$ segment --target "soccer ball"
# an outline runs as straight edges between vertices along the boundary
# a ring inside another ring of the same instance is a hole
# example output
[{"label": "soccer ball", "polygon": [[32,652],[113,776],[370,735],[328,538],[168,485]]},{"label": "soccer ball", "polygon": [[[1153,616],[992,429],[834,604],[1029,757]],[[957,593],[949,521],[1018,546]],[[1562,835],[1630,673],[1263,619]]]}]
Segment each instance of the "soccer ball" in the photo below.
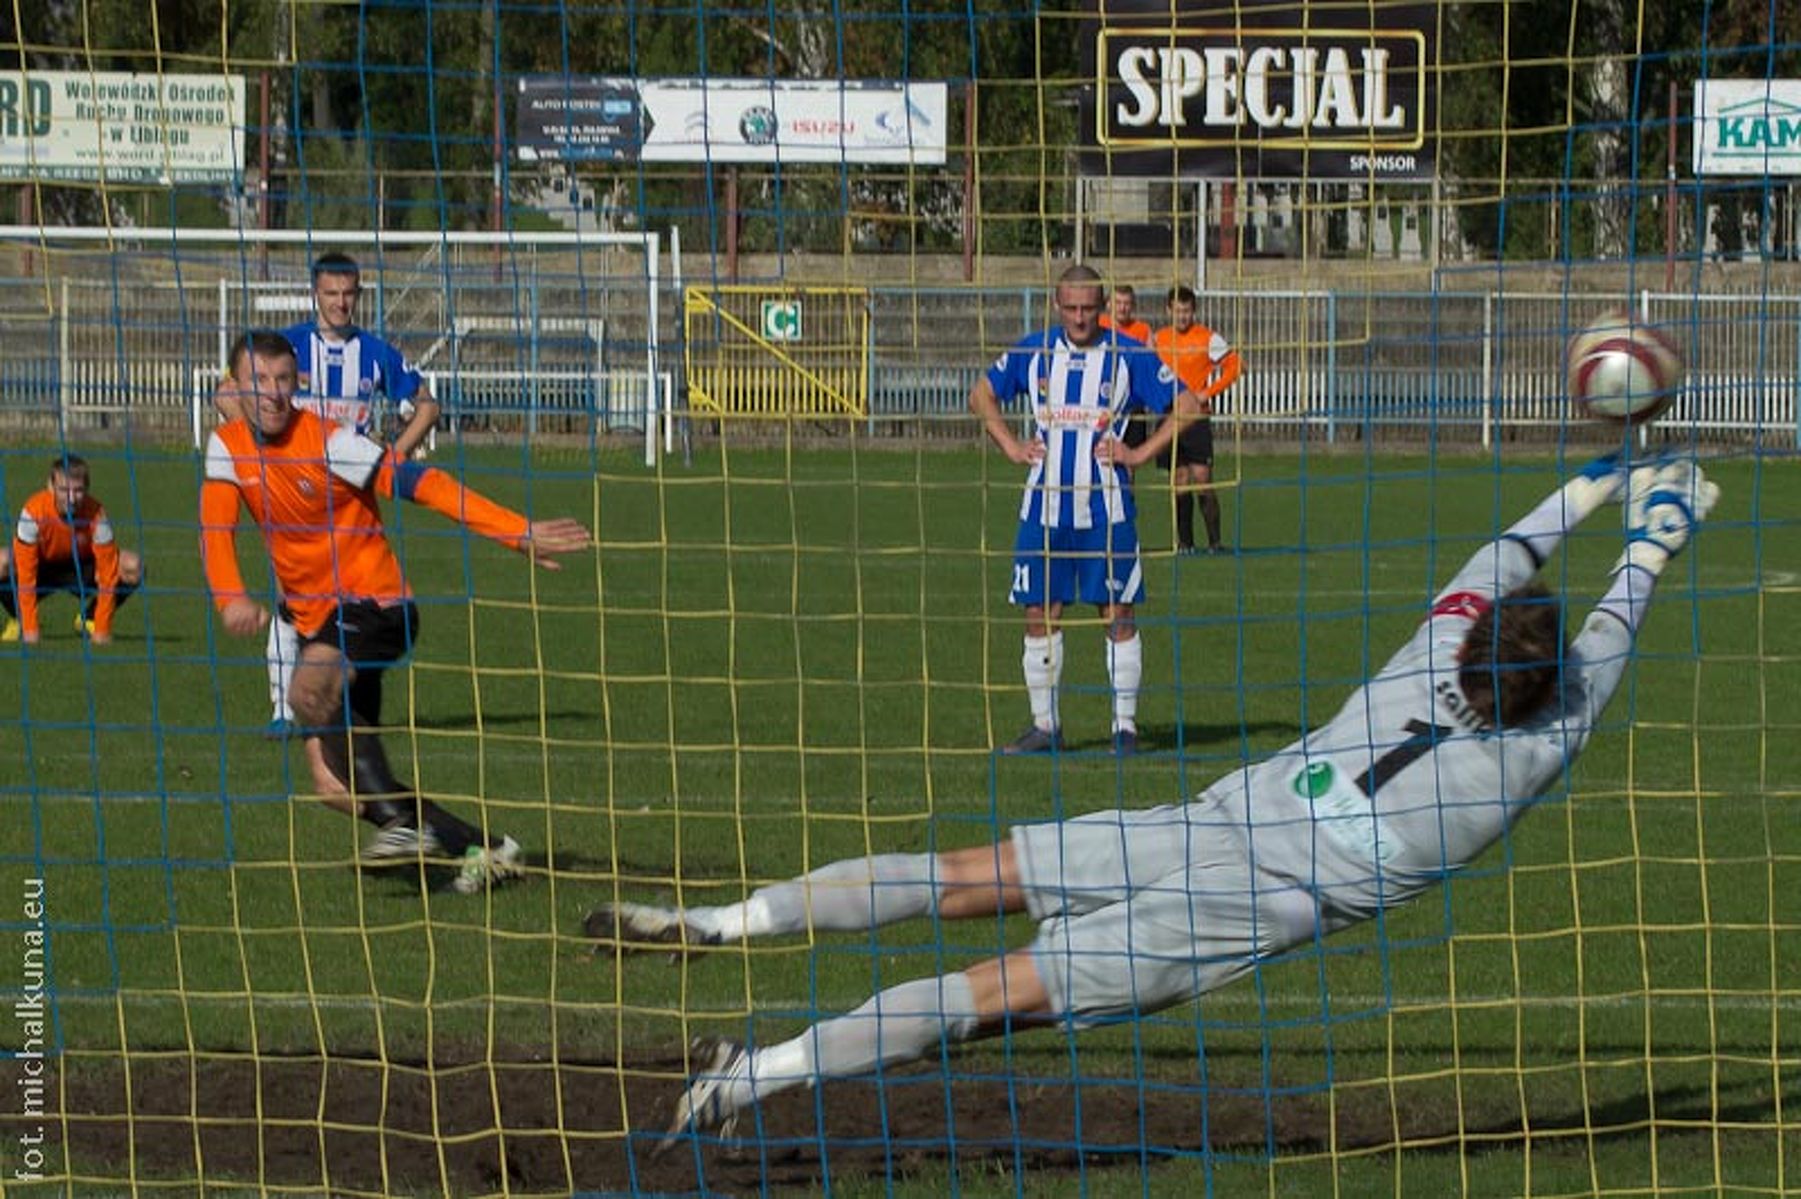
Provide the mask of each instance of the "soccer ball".
[{"label": "soccer ball", "polygon": [[1571,338],[1565,355],[1568,395],[1581,411],[1598,419],[1637,425],[1653,420],[1672,403],[1685,370],[1682,356],[1671,338],[1661,330],[1635,321],[1628,311],[1615,308],[1600,315]]}]

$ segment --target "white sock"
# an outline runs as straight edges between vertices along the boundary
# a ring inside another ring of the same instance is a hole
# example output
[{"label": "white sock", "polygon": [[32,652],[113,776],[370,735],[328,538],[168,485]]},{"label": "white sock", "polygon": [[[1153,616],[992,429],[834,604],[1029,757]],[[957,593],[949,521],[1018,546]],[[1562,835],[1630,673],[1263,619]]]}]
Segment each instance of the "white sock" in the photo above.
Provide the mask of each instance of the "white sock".
[{"label": "white sock", "polygon": [[979,1027],[967,975],[960,972],[903,983],[883,991],[849,1014],[820,1022],[789,1041],[755,1052],[727,1086],[727,1106],[734,1112],[771,1095],[826,1078],[850,1077],[877,1071],[879,1067],[916,1061],[947,1042],[954,1044],[969,1039]]},{"label": "white sock", "polygon": [[1136,732],[1135,718],[1143,670],[1141,637],[1135,632],[1129,640],[1123,642],[1107,641],[1108,672],[1113,692],[1113,732],[1125,730]]},{"label": "white sock", "polygon": [[831,863],[797,879],[760,888],[742,903],[687,909],[681,916],[690,927],[713,934],[728,943],[745,938],[815,931],[857,931],[930,914],[937,900],[937,858],[931,854],[891,854]]},{"label": "white sock", "polygon": [[1059,630],[1045,637],[1025,636],[1022,663],[1035,726],[1048,731],[1058,728],[1056,703],[1063,656],[1062,634]]},{"label": "white sock", "polygon": [[293,721],[294,714],[288,699],[291,690],[299,649],[298,632],[292,624],[277,615],[270,620],[266,652],[270,696],[274,719]]}]

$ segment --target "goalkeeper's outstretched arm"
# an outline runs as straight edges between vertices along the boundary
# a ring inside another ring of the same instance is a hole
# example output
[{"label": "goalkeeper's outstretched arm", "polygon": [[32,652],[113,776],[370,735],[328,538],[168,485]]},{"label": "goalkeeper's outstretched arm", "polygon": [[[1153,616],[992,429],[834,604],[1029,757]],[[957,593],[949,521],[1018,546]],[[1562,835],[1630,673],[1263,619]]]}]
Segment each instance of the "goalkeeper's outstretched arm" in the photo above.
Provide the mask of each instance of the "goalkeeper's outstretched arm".
[{"label": "goalkeeper's outstretched arm", "polygon": [[1617,454],[1592,461],[1491,542],[1479,549],[1440,592],[1437,601],[1456,594],[1473,592],[1491,601],[1529,583],[1571,529],[1619,494],[1627,474]]},{"label": "goalkeeper's outstretched arm", "polygon": [[1626,544],[1613,569],[1610,587],[1588,617],[1572,646],[1572,659],[1582,664],[1587,726],[1591,728],[1619,685],[1661,570],[1679,553],[1719,499],[1719,488],[1689,459],[1640,466],[1630,472],[1626,498]]}]

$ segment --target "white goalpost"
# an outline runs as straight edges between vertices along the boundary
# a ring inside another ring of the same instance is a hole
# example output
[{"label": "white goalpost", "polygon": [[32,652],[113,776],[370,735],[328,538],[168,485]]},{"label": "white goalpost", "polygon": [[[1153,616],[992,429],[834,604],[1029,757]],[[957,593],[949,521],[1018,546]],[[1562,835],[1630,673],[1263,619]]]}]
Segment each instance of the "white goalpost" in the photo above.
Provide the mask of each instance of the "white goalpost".
[{"label": "white goalpost", "polygon": [[[340,249],[359,259],[368,293],[358,317],[374,332],[412,352],[454,427],[466,414],[457,405],[468,398],[476,418],[507,412],[529,436],[541,432],[547,413],[568,424],[580,417],[596,432],[642,431],[645,464],[656,463],[659,425],[668,428],[669,375],[662,367],[663,235],[656,232],[516,232],[377,230],[285,230],[0,226],[0,240],[31,246],[46,256],[92,256],[130,265],[132,288],[64,281],[60,291],[58,416],[91,418],[120,415],[145,424],[178,420],[197,447],[212,424],[212,398],[231,341],[248,327],[288,327],[311,314],[310,261],[326,249]],[[470,353],[471,342],[487,344],[486,356]]]}]

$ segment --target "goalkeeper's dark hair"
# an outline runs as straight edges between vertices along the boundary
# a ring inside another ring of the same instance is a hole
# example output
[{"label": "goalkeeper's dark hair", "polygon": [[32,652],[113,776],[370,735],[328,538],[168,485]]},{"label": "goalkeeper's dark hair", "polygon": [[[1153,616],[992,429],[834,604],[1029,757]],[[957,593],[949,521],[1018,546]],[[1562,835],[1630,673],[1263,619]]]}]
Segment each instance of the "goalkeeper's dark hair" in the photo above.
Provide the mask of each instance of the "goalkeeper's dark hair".
[{"label": "goalkeeper's dark hair", "polygon": [[1562,605],[1542,583],[1534,581],[1503,595],[1476,619],[1458,652],[1460,689],[1471,710],[1491,727],[1510,727],[1525,722],[1551,702],[1557,693],[1567,644],[1564,636]]},{"label": "goalkeeper's dark hair", "polygon": [[228,354],[228,368],[235,375],[247,354],[268,358],[286,357],[298,361],[292,345],[283,334],[270,330],[253,330],[239,336],[233,343]]}]

